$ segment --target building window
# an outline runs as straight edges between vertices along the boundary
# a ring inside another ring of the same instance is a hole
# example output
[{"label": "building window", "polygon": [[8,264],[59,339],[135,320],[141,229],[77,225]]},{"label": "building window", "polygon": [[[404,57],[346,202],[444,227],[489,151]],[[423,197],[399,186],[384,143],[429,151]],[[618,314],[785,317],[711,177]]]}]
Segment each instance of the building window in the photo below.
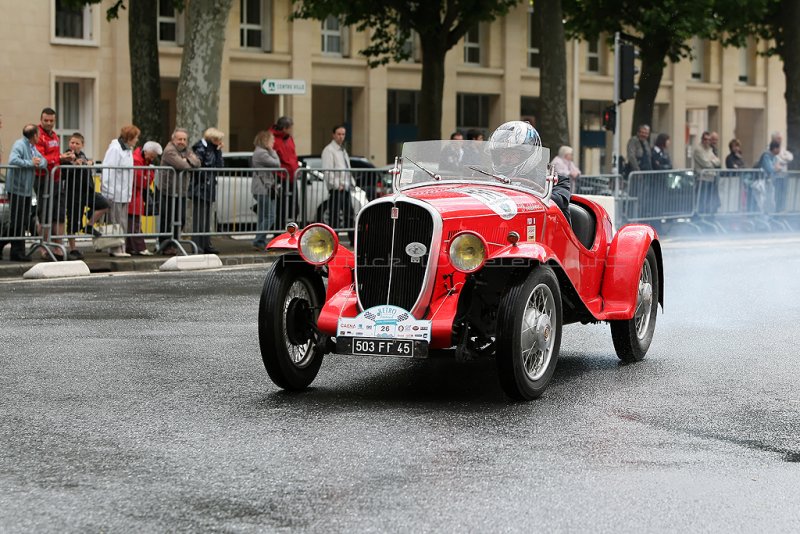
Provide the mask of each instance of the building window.
[{"label": "building window", "polygon": [[420,47],[418,35],[416,32],[412,31],[408,39],[404,43],[402,48],[404,53],[406,53],[408,56],[407,62],[420,62],[421,58],[420,51]]},{"label": "building window", "polygon": [[91,155],[92,123],[92,95],[93,79],[60,79],[55,81],[55,108],[57,112],[56,128],[60,135],[62,151],[68,150],[70,134],[74,132],[81,132],[86,139],[85,152]]},{"label": "building window", "polygon": [[89,6],[75,8],[70,6],[63,0],[55,0],[55,37],[61,39],[69,39],[90,41],[93,39],[92,30],[93,26],[92,13],[92,8]]},{"label": "building window", "polygon": [[743,84],[752,84],[753,80],[753,62],[754,56],[753,52],[754,44],[752,38],[748,38],[745,45],[738,49],[739,57],[739,70],[738,81]]},{"label": "building window", "polygon": [[490,99],[489,95],[464,93],[457,94],[457,128],[462,130],[473,129],[484,129],[489,127],[489,115]]},{"label": "building window", "polygon": [[172,0],[158,0],[158,15],[157,19],[158,35],[159,44],[169,44],[182,46],[184,39],[184,26],[185,22],[183,12],[179,12],[174,8]]},{"label": "building window", "polygon": [[693,80],[700,81],[704,81],[705,77],[705,50],[704,41],[698,37],[694,37],[692,40],[691,63],[691,76]]},{"label": "building window", "polygon": [[527,66],[530,68],[540,68],[540,43],[541,39],[539,33],[535,28],[534,12],[532,7],[528,11],[527,38]]},{"label": "building window", "polygon": [[333,16],[329,16],[322,22],[321,29],[321,49],[324,54],[343,56],[347,56],[347,27],[343,25],[337,17]]},{"label": "building window", "polygon": [[587,42],[586,65],[586,71],[590,73],[600,73],[600,51],[601,47],[600,44],[601,40],[599,37],[598,39]]},{"label": "building window", "polygon": [[267,51],[271,50],[271,18],[272,6],[270,0],[240,0],[240,48],[257,49]]},{"label": "building window", "polygon": [[389,90],[387,94],[387,124],[417,124],[418,112],[418,91]]},{"label": "building window", "polygon": [[464,37],[464,63],[468,64],[477,65],[481,65],[481,35],[480,24],[476,25],[467,32]]}]

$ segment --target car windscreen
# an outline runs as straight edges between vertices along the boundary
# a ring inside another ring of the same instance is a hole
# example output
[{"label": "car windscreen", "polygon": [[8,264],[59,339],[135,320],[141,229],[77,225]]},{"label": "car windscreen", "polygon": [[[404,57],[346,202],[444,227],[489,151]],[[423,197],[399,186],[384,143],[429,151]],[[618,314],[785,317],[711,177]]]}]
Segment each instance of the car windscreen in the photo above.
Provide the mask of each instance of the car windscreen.
[{"label": "car windscreen", "polygon": [[480,181],[513,185],[524,187],[539,195],[544,195],[546,188],[547,166],[549,159],[549,150],[540,146],[526,145],[515,145],[482,141],[450,140],[439,140],[403,143],[400,178],[396,183],[396,187],[401,190],[427,183],[451,181]]}]

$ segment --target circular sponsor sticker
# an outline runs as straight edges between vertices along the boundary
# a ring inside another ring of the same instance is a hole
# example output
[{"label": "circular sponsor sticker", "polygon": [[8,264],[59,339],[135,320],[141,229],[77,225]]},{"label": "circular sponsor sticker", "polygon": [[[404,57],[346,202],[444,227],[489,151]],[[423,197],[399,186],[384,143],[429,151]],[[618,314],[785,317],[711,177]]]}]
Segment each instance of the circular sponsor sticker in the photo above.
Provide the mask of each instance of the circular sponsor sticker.
[{"label": "circular sponsor sticker", "polygon": [[421,243],[417,242],[410,242],[405,248],[406,253],[413,258],[420,258],[427,253],[427,249],[425,245]]}]

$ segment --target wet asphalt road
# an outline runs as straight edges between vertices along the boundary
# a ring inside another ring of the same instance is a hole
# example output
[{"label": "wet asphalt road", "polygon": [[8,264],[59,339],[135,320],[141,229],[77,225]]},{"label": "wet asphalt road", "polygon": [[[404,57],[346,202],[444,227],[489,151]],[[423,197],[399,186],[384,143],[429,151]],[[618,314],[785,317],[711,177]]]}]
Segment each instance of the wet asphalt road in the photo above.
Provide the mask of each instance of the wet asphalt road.
[{"label": "wet asphalt road", "polygon": [[678,530],[739,532],[800,530],[800,326],[800,239],[755,246],[744,243],[666,247],[666,314],[659,316],[654,343],[645,362],[619,366],[606,324],[565,327],[561,358],[549,389],[539,401],[515,405],[502,396],[492,362],[411,362],[389,359],[327,358],[312,391],[286,395],[271,385],[261,364],[256,339],[256,307],[264,267],[189,274],[118,275],[45,282],[1,281],[0,381],[0,531],[152,531],[171,530],[280,531],[576,531],[632,532]]}]

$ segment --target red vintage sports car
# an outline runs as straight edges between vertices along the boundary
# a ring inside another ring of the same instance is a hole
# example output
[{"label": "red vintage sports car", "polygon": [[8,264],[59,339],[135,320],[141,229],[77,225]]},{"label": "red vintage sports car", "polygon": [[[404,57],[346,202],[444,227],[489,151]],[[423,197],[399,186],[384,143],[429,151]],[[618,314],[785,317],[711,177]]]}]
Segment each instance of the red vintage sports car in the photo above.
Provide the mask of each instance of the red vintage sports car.
[{"label": "red vintage sports car", "polygon": [[336,232],[323,224],[312,224],[300,230],[293,224],[267,248],[286,250],[268,271],[261,295],[258,322],[260,350],[268,375],[281,389],[300,390],[312,383],[326,353],[409,358],[448,356],[461,360],[491,356],[496,362],[502,388],[513,399],[528,400],[541,396],[552,376],[558,357],[563,324],[608,321],[618,357],[627,363],[642,360],[652,341],[659,302],[663,305],[664,290],[661,247],[652,227],[633,223],[613,233],[611,218],[600,205],[584,197],[572,196],[568,204],[535,130],[528,123],[514,122],[501,126],[488,141],[433,141],[406,143],[396,166],[396,194],[372,201],[356,215],[355,253],[340,244]]}]

